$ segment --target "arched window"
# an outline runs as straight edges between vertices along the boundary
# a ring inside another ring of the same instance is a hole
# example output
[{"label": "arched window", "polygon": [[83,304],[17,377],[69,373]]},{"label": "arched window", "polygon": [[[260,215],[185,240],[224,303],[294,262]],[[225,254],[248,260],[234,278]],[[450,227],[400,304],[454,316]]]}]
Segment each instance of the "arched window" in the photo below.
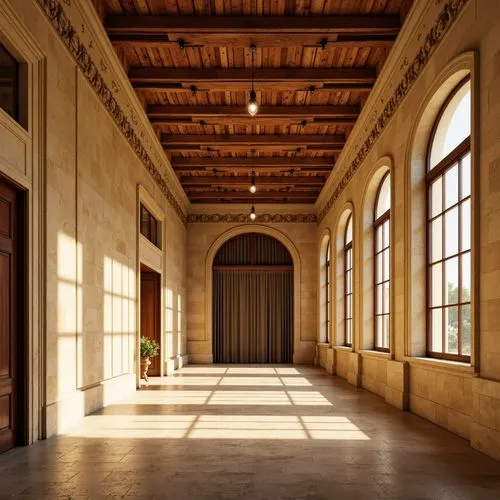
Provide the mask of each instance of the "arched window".
[{"label": "arched window", "polygon": [[325,282],[326,284],[324,294],[325,292],[325,316],[326,320],[324,337],[329,344],[330,340],[331,314],[331,299],[330,266],[330,260],[331,256],[330,245],[330,241],[328,238],[325,254],[325,264],[324,268],[325,276]]},{"label": "arched window", "polygon": [[428,355],[462,361],[470,361],[471,337],[471,164],[470,145],[471,123],[471,97],[470,78],[459,84],[446,101],[435,123],[429,147],[426,179],[428,196],[427,222],[428,246],[427,256],[428,270]]},{"label": "arched window", "polygon": [[353,262],[352,243],[353,237],[352,214],[350,214],[346,224],[346,228],[344,236],[344,316],[344,324],[345,346],[352,346],[352,325],[353,303],[352,299],[353,291]]},{"label": "arched window", "polygon": [[374,263],[375,267],[374,274],[374,305],[375,309],[374,314],[375,321],[374,330],[375,334],[374,341],[374,346],[376,350],[389,351],[390,343],[390,208],[391,198],[390,175],[388,171],[383,178],[380,184],[376,199],[374,214]]}]

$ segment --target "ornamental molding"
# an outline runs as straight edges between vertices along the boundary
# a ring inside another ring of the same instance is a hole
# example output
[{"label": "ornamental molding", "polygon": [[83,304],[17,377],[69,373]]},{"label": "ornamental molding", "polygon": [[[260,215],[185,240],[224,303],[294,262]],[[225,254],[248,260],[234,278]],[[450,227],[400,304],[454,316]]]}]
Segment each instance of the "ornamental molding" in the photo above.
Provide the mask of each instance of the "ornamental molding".
[{"label": "ornamental molding", "polygon": [[[125,74],[112,47],[107,38],[91,3],[84,5],[78,1],[62,0],[72,15],[68,15],[59,0],[36,0],[85,77],[133,150],[139,158],[172,208],[184,224],[186,224],[186,213],[189,202],[165,155]],[[78,13],[82,19],[76,20]]]},{"label": "ornamental molding", "polygon": [[[240,213],[238,214],[189,214],[187,217],[187,223],[246,223],[251,222],[248,213]],[[318,221],[316,214],[311,213],[305,214],[271,214],[267,213],[258,215],[253,223],[317,223]]]},{"label": "ornamental molding", "polygon": [[[458,17],[468,0],[449,0],[443,6],[433,25],[427,32],[411,63],[404,57],[399,67],[400,72],[404,72],[402,77],[392,92],[391,96],[386,100],[380,94],[375,97],[370,96],[369,100],[378,101],[384,106],[381,113],[377,113],[375,101],[372,109],[362,122],[358,117],[358,123],[369,134],[365,136],[364,141],[360,141],[359,132],[357,138],[352,134],[354,145],[353,150],[357,151],[339,182],[334,187],[333,182],[327,183],[325,191],[331,192],[328,199],[320,208],[318,218],[320,224],[339,197],[367,156],[376,141],[388,124],[417,79],[423,71],[433,53]],[[417,24],[422,22],[422,11],[415,14]],[[422,33],[416,34],[412,32],[408,37],[416,37],[418,41],[423,37]],[[319,203],[329,195],[320,194]],[[381,82],[379,76],[379,88],[387,82]],[[441,4],[443,0],[434,0],[437,5]],[[372,124],[371,131],[366,123]],[[344,147],[344,151],[351,148]],[[385,66],[389,66],[388,61]]]}]

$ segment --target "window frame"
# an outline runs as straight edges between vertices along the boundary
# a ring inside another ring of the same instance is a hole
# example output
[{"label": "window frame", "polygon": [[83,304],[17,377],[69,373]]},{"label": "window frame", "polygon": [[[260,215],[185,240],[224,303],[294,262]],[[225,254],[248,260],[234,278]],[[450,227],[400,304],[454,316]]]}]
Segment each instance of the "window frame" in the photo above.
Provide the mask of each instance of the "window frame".
[{"label": "window frame", "polygon": [[[390,352],[391,343],[389,338],[389,346],[387,347],[377,345],[377,318],[380,317],[388,316],[389,320],[389,334],[391,331],[391,273],[391,238],[390,231],[391,227],[390,222],[391,202],[388,209],[376,219],[376,215],[382,187],[388,176],[390,181],[390,171],[387,171],[380,180],[374,206],[373,212],[374,216],[373,229],[373,286],[374,323],[373,326],[374,338],[374,350],[382,352]],[[389,280],[383,280],[377,283],[377,256],[386,250],[389,252]],[[386,283],[389,283],[389,312],[378,314],[377,309],[378,302],[377,297],[377,286]],[[387,247],[377,250],[377,230],[383,231],[383,226],[387,221],[389,224],[389,242]],[[390,185],[391,193],[392,190]]]},{"label": "window frame", "polygon": [[[343,245],[344,269],[344,346],[348,347],[352,347],[353,343],[353,249],[354,227],[352,227],[352,236],[351,241],[347,243],[347,233],[350,223],[352,223],[352,211],[347,218],[344,232]],[[350,293],[347,292],[347,276],[350,271]],[[347,327],[347,322],[350,321],[350,342],[348,342]],[[350,305],[351,313],[349,317],[347,315],[347,308],[348,300]],[[348,256],[350,252],[350,267],[347,269]]]},{"label": "window frame", "polygon": [[325,252],[325,274],[326,278],[325,285],[325,305],[326,309],[325,324],[325,342],[330,343],[331,337],[330,333],[331,321],[331,292],[330,288],[331,284],[330,278],[331,260],[331,251],[330,238],[328,238],[327,244]]},{"label": "window frame", "polygon": [[[471,184],[473,175],[471,144],[472,127],[469,135],[432,168],[430,163],[432,149],[437,129],[444,113],[451,101],[464,85],[471,82],[471,75],[469,74],[459,82],[449,94],[439,110],[432,127],[427,147],[426,162],[425,184],[426,258],[426,326],[427,330],[426,339],[426,357],[467,363],[471,363],[471,355],[462,355],[462,321],[460,317],[463,305],[469,305],[472,320],[472,306],[473,278],[474,266],[472,260],[472,253],[473,239],[471,234],[470,248],[464,252],[459,244],[462,240],[462,212],[460,208],[466,200],[470,200],[470,222],[472,227],[472,212],[473,208],[472,197],[472,187],[470,194],[466,198],[461,198],[461,161],[469,154],[471,159],[470,168]],[[432,241],[431,237],[432,221],[438,217],[443,216],[442,231],[443,236],[445,231],[444,215],[454,209],[458,208],[458,246],[457,253],[445,258],[443,246],[441,260],[431,262],[431,251]],[[439,309],[443,311],[450,307],[457,307],[459,319],[458,324],[458,354],[444,352],[446,348],[446,330],[444,326],[444,313],[442,321],[442,352],[431,351],[433,338],[431,313],[432,309]],[[431,186],[438,178],[442,178],[442,201],[444,205],[445,195],[445,187],[444,176],[454,165],[458,165],[458,201],[454,204],[447,208],[442,207],[442,211],[432,218],[431,195]],[[456,304],[446,305],[444,300],[445,280],[445,261],[458,257],[458,296]],[[432,306],[432,285],[431,272],[432,266],[440,262],[442,266],[442,286],[443,300],[441,306]],[[462,291],[462,273],[461,256],[470,253],[471,263],[470,269],[471,275],[470,301],[465,303],[461,301]],[[473,329],[471,320],[470,343],[471,352],[473,345]],[[472,101],[472,85],[471,87],[471,103]]]}]

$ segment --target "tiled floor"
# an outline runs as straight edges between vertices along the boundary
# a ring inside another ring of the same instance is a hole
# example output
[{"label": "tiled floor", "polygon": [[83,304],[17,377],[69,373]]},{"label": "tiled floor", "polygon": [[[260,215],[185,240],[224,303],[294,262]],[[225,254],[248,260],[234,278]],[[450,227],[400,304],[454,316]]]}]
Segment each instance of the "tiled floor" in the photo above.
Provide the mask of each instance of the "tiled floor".
[{"label": "tiled floor", "polygon": [[36,498],[98,498],[110,495],[116,498],[220,499],[318,499],[349,500],[387,498],[410,499],[500,499],[500,463],[473,450],[466,441],[412,414],[400,412],[372,394],[355,388],[312,367],[229,366],[188,366],[173,376],[150,381],[146,390],[138,391],[132,400],[109,407],[87,418],[68,435],[50,439],[0,456],[0,498],[18,496]]}]

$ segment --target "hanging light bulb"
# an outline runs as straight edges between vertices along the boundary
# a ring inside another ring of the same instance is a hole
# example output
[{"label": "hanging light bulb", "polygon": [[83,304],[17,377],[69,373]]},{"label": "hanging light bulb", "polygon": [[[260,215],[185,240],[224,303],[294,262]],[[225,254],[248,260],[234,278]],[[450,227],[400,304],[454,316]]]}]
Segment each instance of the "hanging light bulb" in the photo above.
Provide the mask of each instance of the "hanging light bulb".
[{"label": "hanging light bulb", "polygon": [[250,97],[247,107],[248,112],[253,118],[258,112],[259,106],[257,102],[256,95],[254,88],[254,59],[256,47],[253,43],[250,47],[250,49],[252,56],[251,66],[252,72],[252,77]]},{"label": "hanging light bulb", "polygon": [[250,220],[253,221],[257,220],[256,219],[256,214],[254,205],[252,205],[250,216]]},{"label": "hanging light bulb", "polygon": [[254,194],[257,190],[256,182],[255,181],[255,172],[252,172],[251,184],[249,188],[250,193]]},{"label": "hanging light bulb", "polygon": [[254,90],[253,89],[250,93],[250,98],[248,102],[247,108],[248,112],[252,117],[256,115],[258,112],[259,107],[256,98],[256,94]]}]

